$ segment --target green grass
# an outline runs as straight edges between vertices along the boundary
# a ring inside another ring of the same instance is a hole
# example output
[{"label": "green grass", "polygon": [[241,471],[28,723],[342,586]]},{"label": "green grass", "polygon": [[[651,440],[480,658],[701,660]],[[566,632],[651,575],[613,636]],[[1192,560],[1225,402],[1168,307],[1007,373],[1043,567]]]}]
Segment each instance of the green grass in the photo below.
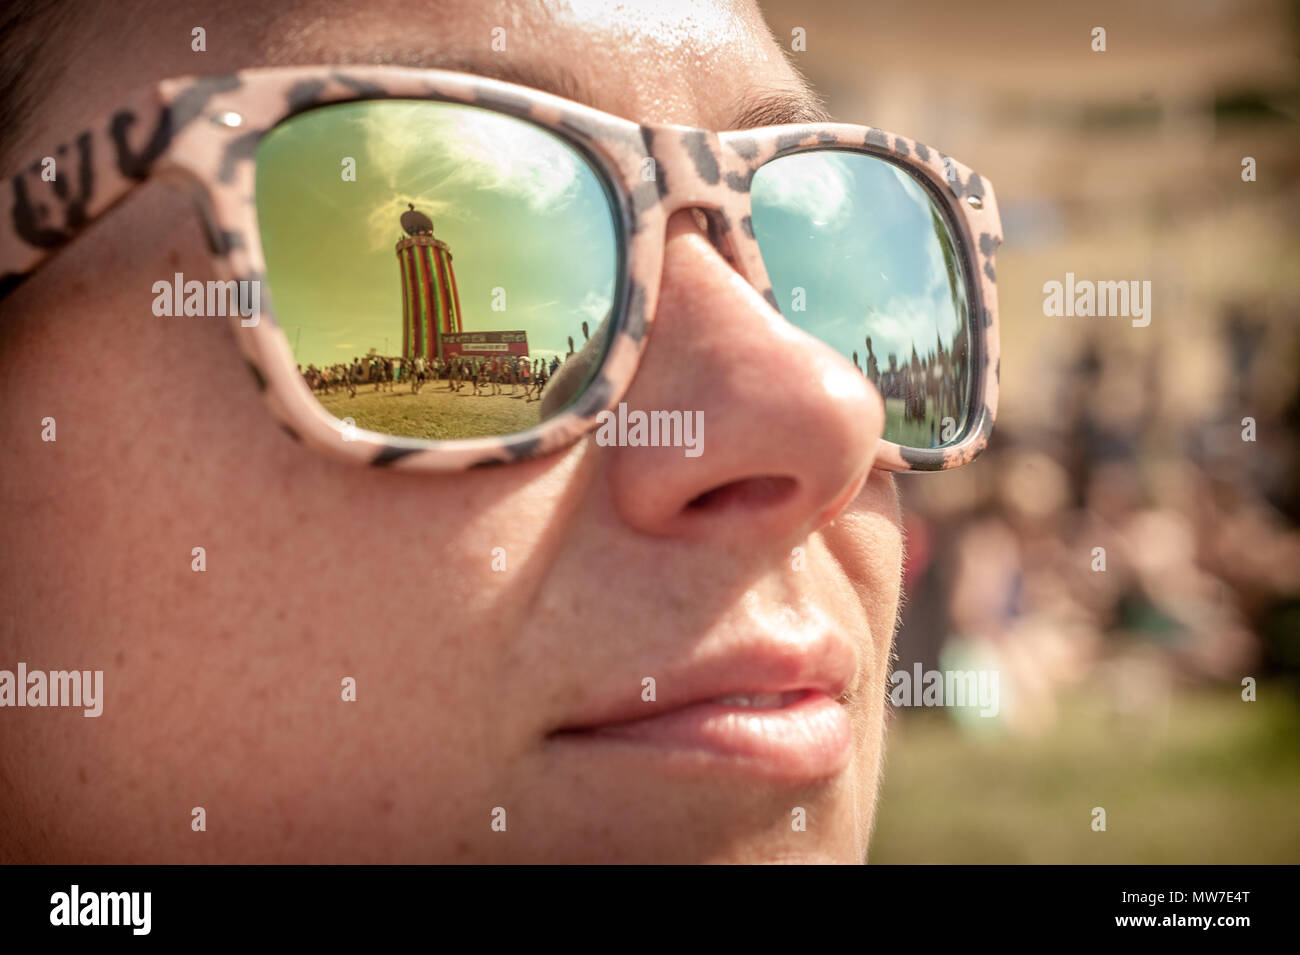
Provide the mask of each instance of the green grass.
[{"label": "green grass", "polygon": [[[1033,741],[1009,736],[969,736],[939,712],[904,712],[891,724],[883,785],[869,860],[875,863],[1300,863],[1300,707],[1278,687],[1260,686],[1260,702],[1243,703],[1237,690],[1183,692],[1173,697],[1167,719],[1117,714],[1094,699],[1079,697],[1064,702],[1054,729]],[[1107,832],[1091,831],[1092,808],[1106,809]]]},{"label": "green grass", "polygon": [[900,398],[890,398],[885,400],[888,428],[887,439],[907,446],[926,449],[931,448],[931,424],[933,424],[936,437],[941,435],[942,419],[931,411],[924,421],[904,421],[904,401]]}]

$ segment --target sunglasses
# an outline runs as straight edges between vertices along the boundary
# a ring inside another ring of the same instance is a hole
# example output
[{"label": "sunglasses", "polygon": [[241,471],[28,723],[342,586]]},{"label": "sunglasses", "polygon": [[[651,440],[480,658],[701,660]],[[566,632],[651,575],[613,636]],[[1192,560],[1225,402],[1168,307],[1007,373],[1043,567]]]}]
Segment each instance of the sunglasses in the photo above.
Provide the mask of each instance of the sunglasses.
[{"label": "sunglasses", "polygon": [[869,127],[839,124],[786,125],[717,133],[684,127],[641,125],[526,87],[453,72],[380,67],[251,69],[228,77],[167,79],[12,178],[12,229],[0,236],[0,297],[144,180],[158,174],[191,186],[209,239],[217,282],[169,276],[152,289],[154,314],[228,314],[256,381],[288,434],[328,454],[373,465],[444,471],[529,459],[563,448],[595,429],[628,391],[653,323],[669,216],[691,208],[716,248],[785,320],[851,360],[883,396],[887,418],[875,465],[890,470],[940,470],[970,462],[987,444],[995,416],[999,370],[994,256],[1002,231],[992,188],[981,177],[930,147]]}]

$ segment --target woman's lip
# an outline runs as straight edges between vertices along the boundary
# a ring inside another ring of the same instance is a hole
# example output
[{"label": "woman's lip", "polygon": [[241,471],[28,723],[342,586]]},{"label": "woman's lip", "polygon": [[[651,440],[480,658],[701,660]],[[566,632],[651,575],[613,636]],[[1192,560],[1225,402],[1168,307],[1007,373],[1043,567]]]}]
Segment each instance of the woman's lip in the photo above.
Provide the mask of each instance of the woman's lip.
[{"label": "woman's lip", "polygon": [[669,757],[699,755],[732,762],[745,773],[792,783],[814,781],[839,774],[848,764],[852,746],[851,723],[844,707],[824,692],[810,689],[794,702],[778,708],[755,708],[712,701],[688,704],[654,716],[553,734],[551,741],[588,746],[619,744],[636,746],[641,759],[656,753]]}]

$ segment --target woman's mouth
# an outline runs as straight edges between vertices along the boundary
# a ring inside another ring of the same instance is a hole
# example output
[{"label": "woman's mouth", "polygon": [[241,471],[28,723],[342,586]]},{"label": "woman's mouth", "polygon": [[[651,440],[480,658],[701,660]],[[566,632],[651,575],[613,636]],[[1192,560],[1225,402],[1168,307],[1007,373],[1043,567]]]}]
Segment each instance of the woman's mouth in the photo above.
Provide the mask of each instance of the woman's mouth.
[{"label": "woman's mouth", "polygon": [[743,774],[790,784],[811,782],[839,774],[848,764],[852,747],[851,724],[845,707],[823,690],[799,689],[791,691],[735,693],[683,705],[641,717],[553,733],[549,740],[569,746],[634,749],[638,759],[662,759],[685,768],[696,767],[712,770],[724,762]]}]

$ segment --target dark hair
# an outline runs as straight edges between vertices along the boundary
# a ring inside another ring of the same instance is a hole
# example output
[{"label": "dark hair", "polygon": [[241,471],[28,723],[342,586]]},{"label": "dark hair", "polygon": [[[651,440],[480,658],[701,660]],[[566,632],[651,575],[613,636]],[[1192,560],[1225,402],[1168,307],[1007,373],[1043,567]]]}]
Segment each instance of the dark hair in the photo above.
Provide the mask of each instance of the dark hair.
[{"label": "dark hair", "polygon": [[14,166],[25,158],[11,154],[11,144],[21,138],[12,134],[30,121],[40,104],[45,90],[58,81],[64,71],[64,61],[52,47],[81,10],[85,9],[84,0],[6,0],[0,7],[0,128],[12,133],[3,138],[4,146],[0,146],[0,174],[15,172]]}]

